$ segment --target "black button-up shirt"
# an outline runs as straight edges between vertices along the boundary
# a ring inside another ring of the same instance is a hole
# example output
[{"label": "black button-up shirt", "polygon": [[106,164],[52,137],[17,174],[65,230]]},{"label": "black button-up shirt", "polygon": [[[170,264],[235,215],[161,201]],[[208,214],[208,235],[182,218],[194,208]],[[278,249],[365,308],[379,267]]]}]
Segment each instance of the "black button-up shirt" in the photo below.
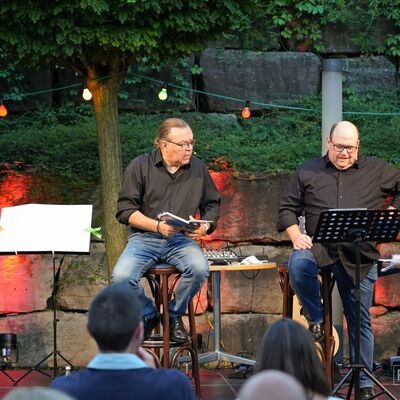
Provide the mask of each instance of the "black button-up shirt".
[{"label": "black button-up shirt", "polygon": [[[131,161],[125,171],[122,187],[119,194],[116,217],[119,222],[128,225],[129,215],[138,210],[148,217],[155,219],[162,212],[167,211],[186,219],[191,215],[195,216],[199,211],[201,219],[214,221],[208,232],[215,230],[220,208],[221,199],[219,194],[205,164],[198,157],[192,156],[189,163],[180,167],[174,174],[169,173],[164,164],[160,150],[155,150],[151,153],[140,155]],[[141,231],[133,226],[132,231]]]},{"label": "black button-up shirt", "polygon": [[[283,231],[293,224],[298,224],[298,217],[304,213],[306,231],[308,235],[312,236],[316,228],[320,213],[325,210],[339,208],[356,208],[379,209],[388,208],[385,199],[389,196],[394,196],[391,205],[398,209],[400,205],[400,170],[377,158],[360,155],[358,160],[351,168],[344,170],[339,170],[331,163],[327,155],[306,162],[298,168],[292,177],[281,200],[278,216],[278,230]],[[311,249],[320,267],[326,266],[340,259],[349,274],[354,277],[355,262],[354,247],[353,243],[327,243],[323,245],[315,243]],[[380,258],[374,242],[361,242],[361,276],[364,277],[368,272],[374,260]]]}]

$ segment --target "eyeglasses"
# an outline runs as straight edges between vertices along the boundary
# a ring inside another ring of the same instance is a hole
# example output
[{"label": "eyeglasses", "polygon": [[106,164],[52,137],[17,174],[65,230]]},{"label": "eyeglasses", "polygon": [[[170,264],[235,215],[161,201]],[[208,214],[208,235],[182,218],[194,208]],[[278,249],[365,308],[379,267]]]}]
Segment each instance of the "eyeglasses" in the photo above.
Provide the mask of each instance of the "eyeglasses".
[{"label": "eyeglasses", "polygon": [[331,142],[335,151],[338,153],[340,153],[346,150],[348,154],[351,154],[355,152],[358,148],[358,146],[346,146],[339,144],[335,144],[332,142]]},{"label": "eyeglasses", "polygon": [[191,141],[192,142],[177,143],[172,141],[166,140],[164,141],[170,143],[171,143],[175,145],[180,147],[183,150],[189,150],[193,148],[194,148],[195,144],[195,140]]}]

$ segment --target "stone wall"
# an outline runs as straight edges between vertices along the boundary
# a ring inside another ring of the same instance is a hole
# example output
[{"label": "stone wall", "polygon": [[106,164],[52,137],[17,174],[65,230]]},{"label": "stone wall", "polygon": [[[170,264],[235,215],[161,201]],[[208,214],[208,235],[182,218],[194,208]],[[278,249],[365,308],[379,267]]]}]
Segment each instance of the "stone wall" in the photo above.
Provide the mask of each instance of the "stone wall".
[{"label": "stone wall", "polygon": [[[208,49],[200,55],[200,62],[204,70],[202,77],[205,91],[240,99],[248,99],[254,102],[268,102],[274,99],[285,99],[318,94],[320,83],[320,59],[312,53],[278,52],[261,52],[240,50]],[[207,96],[209,110],[220,112],[224,112],[232,110],[241,110],[244,105],[239,102],[230,101],[220,97]],[[258,105],[251,105],[254,110]]]},{"label": "stone wall", "polygon": [[[20,358],[17,366],[33,366],[53,350],[53,333],[51,300],[52,286],[52,256],[26,255],[0,256],[0,333],[12,332],[17,334]],[[253,255],[279,263],[287,260],[290,250],[286,236],[277,234],[275,227],[277,202],[289,176],[285,174],[252,181],[234,178],[232,174],[213,173],[213,177],[223,194],[222,216],[217,231],[203,244],[208,247],[234,247],[237,253],[244,256]],[[282,297],[275,269],[256,272],[223,272],[221,279],[222,338],[224,347],[229,353],[255,356],[262,336],[269,325],[281,317]],[[93,241],[90,256],[78,256],[66,255],[64,259],[57,258],[57,270],[61,261],[57,295],[58,337],[58,351],[76,366],[84,366],[97,350],[95,344],[86,331],[87,310],[92,297],[108,283],[104,265],[104,243]],[[375,350],[375,360],[379,362],[384,358],[394,355],[399,345],[400,287],[399,274],[379,278],[376,287],[372,311],[376,345]],[[208,350],[213,348],[213,339],[209,325],[213,323],[211,285],[207,281],[199,296],[199,301],[195,301],[198,331],[202,336],[204,346],[208,343]],[[385,257],[393,253],[400,253],[400,243],[383,244],[381,251]],[[50,366],[53,361],[51,356],[47,361]]]},{"label": "stone wall", "polygon": [[[321,88],[321,76],[322,58],[313,53],[304,52],[254,51],[238,49],[210,48],[201,52],[196,61],[203,68],[203,72],[200,76],[196,76],[196,87],[208,93],[199,95],[200,111],[225,113],[230,112],[240,112],[244,106],[243,100],[251,100],[251,110],[262,110],[268,108],[265,104],[274,104],[281,100],[292,100],[294,105],[301,105],[301,96],[319,95]],[[361,56],[352,54],[348,57],[342,54],[338,54],[338,58],[343,58],[343,89],[361,93],[379,90],[394,90],[398,88],[398,71],[396,65],[385,56]],[[120,101],[120,108],[125,109],[143,111],[164,111],[171,108],[183,110],[193,108],[192,104],[194,93],[189,91],[185,92],[189,103],[184,105],[158,101],[156,96],[160,88],[152,86],[146,89],[144,80],[143,87],[132,85],[125,88],[129,96],[127,100]],[[188,69],[181,72],[190,83],[190,68],[194,62],[193,58],[189,63]],[[165,74],[159,77],[152,75],[152,79],[164,79]]]}]

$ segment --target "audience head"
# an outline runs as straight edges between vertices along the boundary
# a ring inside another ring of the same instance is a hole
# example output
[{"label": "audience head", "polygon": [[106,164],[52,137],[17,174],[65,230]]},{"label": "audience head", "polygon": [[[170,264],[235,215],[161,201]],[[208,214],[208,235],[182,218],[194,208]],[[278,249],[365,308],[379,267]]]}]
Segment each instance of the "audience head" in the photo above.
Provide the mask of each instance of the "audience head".
[{"label": "audience head", "polygon": [[74,400],[73,398],[66,394],[54,389],[46,387],[31,387],[27,388],[15,388],[10,391],[4,398],[4,400]]},{"label": "audience head", "polygon": [[285,372],[274,370],[269,370],[257,373],[247,380],[241,389],[239,396],[240,400],[307,400],[306,392],[299,382],[294,378]]},{"label": "audience head", "polygon": [[142,340],[143,328],[142,320],[143,310],[142,304],[132,287],[126,283],[116,283],[107,287],[97,294],[90,304],[88,319],[88,331],[95,340],[101,352],[125,352],[131,344],[133,338],[137,338],[137,345],[139,346]]},{"label": "audience head", "polygon": [[299,323],[291,319],[284,319],[276,322],[266,331],[262,340],[261,349],[259,353],[256,367],[256,371],[273,369],[285,372],[296,378],[305,388],[308,391],[326,396],[330,393],[324,373],[322,363],[318,356],[314,341],[310,332]]}]

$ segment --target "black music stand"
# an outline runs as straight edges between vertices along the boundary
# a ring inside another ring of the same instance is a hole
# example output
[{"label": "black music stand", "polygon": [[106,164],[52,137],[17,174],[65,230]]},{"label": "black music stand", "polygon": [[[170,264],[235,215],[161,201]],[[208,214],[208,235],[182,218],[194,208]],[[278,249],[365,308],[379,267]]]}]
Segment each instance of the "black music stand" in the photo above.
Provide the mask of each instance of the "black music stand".
[{"label": "black music stand", "polygon": [[[56,254],[90,254],[90,232],[92,213],[92,205],[60,205],[29,204],[20,206],[3,208],[0,223],[0,255],[29,254],[52,254],[52,269],[53,285],[51,298],[53,315],[53,350],[12,384],[14,386],[35,370],[54,379],[57,375],[57,357],[61,358],[74,369],[77,369],[57,350],[57,329],[56,296]],[[38,368],[53,355],[53,372],[52,376]],[[62,257],[57,273],[60,269],[63,259]]]},{"label": "black music stand", "polygon": [[364,372],[382,391],[373,398],[377,397],[383,394],[387,394],[391,399],[397,400],[372,374],[364,365],[360,364],[360,326],[361,312],[360,308],[361,304],[360,297],[360,268],[361,262],[360,243],[364,241],[383,242],[395,240],[399,232],[400,226],[400,210],[376,210],[354,209],[335,209],[322,212],[319,219],[313,238],[313,243],[344,242],[353,242],[355,247],[356,272],[355,279],[355,359],[349,370],[336,387],[332,394],[335,395],[341,386],[351,377],[347,398],[349,400],[354,386],[355,388],[355,400],[360,400],[360,371]]}]

